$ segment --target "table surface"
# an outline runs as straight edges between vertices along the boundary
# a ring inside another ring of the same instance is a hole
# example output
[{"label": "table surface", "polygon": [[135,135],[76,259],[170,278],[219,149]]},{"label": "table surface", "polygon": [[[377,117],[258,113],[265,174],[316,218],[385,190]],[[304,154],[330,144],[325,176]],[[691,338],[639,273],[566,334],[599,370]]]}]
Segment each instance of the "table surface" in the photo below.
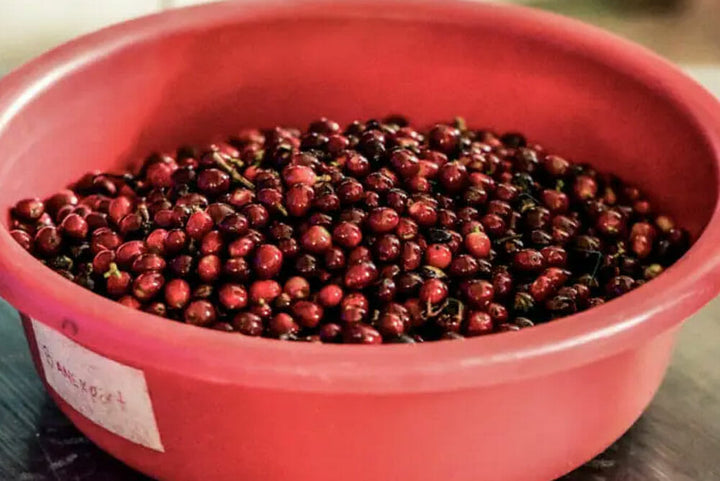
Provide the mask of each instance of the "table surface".
[{"label": "table surface", "polygon": [[[682,331],[674,357],[662,386],[649,408],[628,432],[606,451],[574,472],[564,477],[561,481],[711,481],[720,480],[720,369],[718,365],[718,346],[720,339],[720,297],[688,321]],[[17,313],[0,300],[0,481],[149,481],[146,477],[132,470],[97,448],[74,427],[56,407],[45,392],[32,364]],[[688,69],[688,71],[715,92],[720,94],[720,68]]]}]

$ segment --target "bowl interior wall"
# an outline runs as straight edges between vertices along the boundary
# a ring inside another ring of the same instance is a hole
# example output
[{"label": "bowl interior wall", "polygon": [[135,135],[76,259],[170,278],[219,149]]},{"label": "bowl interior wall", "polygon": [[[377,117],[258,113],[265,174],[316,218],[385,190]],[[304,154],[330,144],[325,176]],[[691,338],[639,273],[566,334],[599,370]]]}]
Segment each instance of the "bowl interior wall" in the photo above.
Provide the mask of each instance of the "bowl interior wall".
[{"label": "bowl interior wall", "polygon": [[400,18],[308,18],[241,21],[240,17],[209,28],[186,26],[111,48],[98,57],[52,76],[25,97],[25,104],[0,130],[0,209],[5,209],[24,196],[50,194],[91,169],[122,170],[152,151],[173,148],[179,144],[208,142],[249,126],[289,125],[303,127],[315,117],[326,116],[345,122],[396,113],[406,114],[419,125],[460,115],[473,127],[520,131],[554,151],[576,161],[587,162],[641,186],[661,209],[675,216],[697,236],[710,217],[717,193],[715,170],[710,148],[688,114],[657,86],[650,85],[604,61],[589,59],[580,48],[539,38],[530,31],[511,31],[498,24],[474,25],[404,21]]}]

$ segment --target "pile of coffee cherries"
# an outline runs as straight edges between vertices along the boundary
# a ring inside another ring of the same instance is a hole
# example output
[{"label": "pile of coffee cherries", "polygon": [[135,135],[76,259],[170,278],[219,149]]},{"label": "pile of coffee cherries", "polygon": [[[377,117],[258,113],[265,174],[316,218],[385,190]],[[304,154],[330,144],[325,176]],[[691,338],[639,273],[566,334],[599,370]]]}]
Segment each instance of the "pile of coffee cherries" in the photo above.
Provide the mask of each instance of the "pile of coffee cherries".
[{"label": "pile of coffee cherries", "polygon": [[137,174],[88,173],[71,187],[45,199],[22,199],[11,211],[12,236],[29,252],[67,279],[129,307],[184,323],[252,336],[326,343],[409,343],[470,337],[522,329],[602,304],[656,277],[688,249],[688,235],[667,216],[659,215],[638,189],[584,164],[573,163],[528,141],[520,134],[468,129],[461,118],[420,131],[398,115],[381,121],[353,122],[345,127],[325,118],[312,122],[304,132],[293,128],[245,129],[227,141],[202,148],[182,147],[174,154],[151,154]]}]

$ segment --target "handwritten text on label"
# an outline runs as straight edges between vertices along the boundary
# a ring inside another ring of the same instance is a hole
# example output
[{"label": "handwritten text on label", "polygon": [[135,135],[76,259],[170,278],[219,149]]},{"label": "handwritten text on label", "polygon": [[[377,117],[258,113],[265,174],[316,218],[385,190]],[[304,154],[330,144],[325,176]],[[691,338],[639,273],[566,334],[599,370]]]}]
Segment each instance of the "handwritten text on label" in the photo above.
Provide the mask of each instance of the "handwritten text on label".
[{"label": "handwritten text on label", "polygon": [[78,344],[61,333],[37,321],[31,320],[46,380],[59,396],[76,410],[92,421],[108,430],[133,442],[158,451],[164,451],[157,426],[143,371],[120,363],[100,355]]}]

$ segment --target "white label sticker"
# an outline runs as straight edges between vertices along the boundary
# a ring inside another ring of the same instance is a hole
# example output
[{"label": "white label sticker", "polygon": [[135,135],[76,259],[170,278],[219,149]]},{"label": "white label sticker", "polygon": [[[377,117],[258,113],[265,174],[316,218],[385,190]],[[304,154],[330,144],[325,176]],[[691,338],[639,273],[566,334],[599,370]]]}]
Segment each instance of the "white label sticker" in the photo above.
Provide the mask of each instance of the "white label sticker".
[{"label": "white label sticker", "polygon": [[46,380],[59,396],[80,413],[102,427],[130,441],[164,453],[143,371],[117,362],[93,352],[75,342],[59,332],[33,319],[32,324]]}]

